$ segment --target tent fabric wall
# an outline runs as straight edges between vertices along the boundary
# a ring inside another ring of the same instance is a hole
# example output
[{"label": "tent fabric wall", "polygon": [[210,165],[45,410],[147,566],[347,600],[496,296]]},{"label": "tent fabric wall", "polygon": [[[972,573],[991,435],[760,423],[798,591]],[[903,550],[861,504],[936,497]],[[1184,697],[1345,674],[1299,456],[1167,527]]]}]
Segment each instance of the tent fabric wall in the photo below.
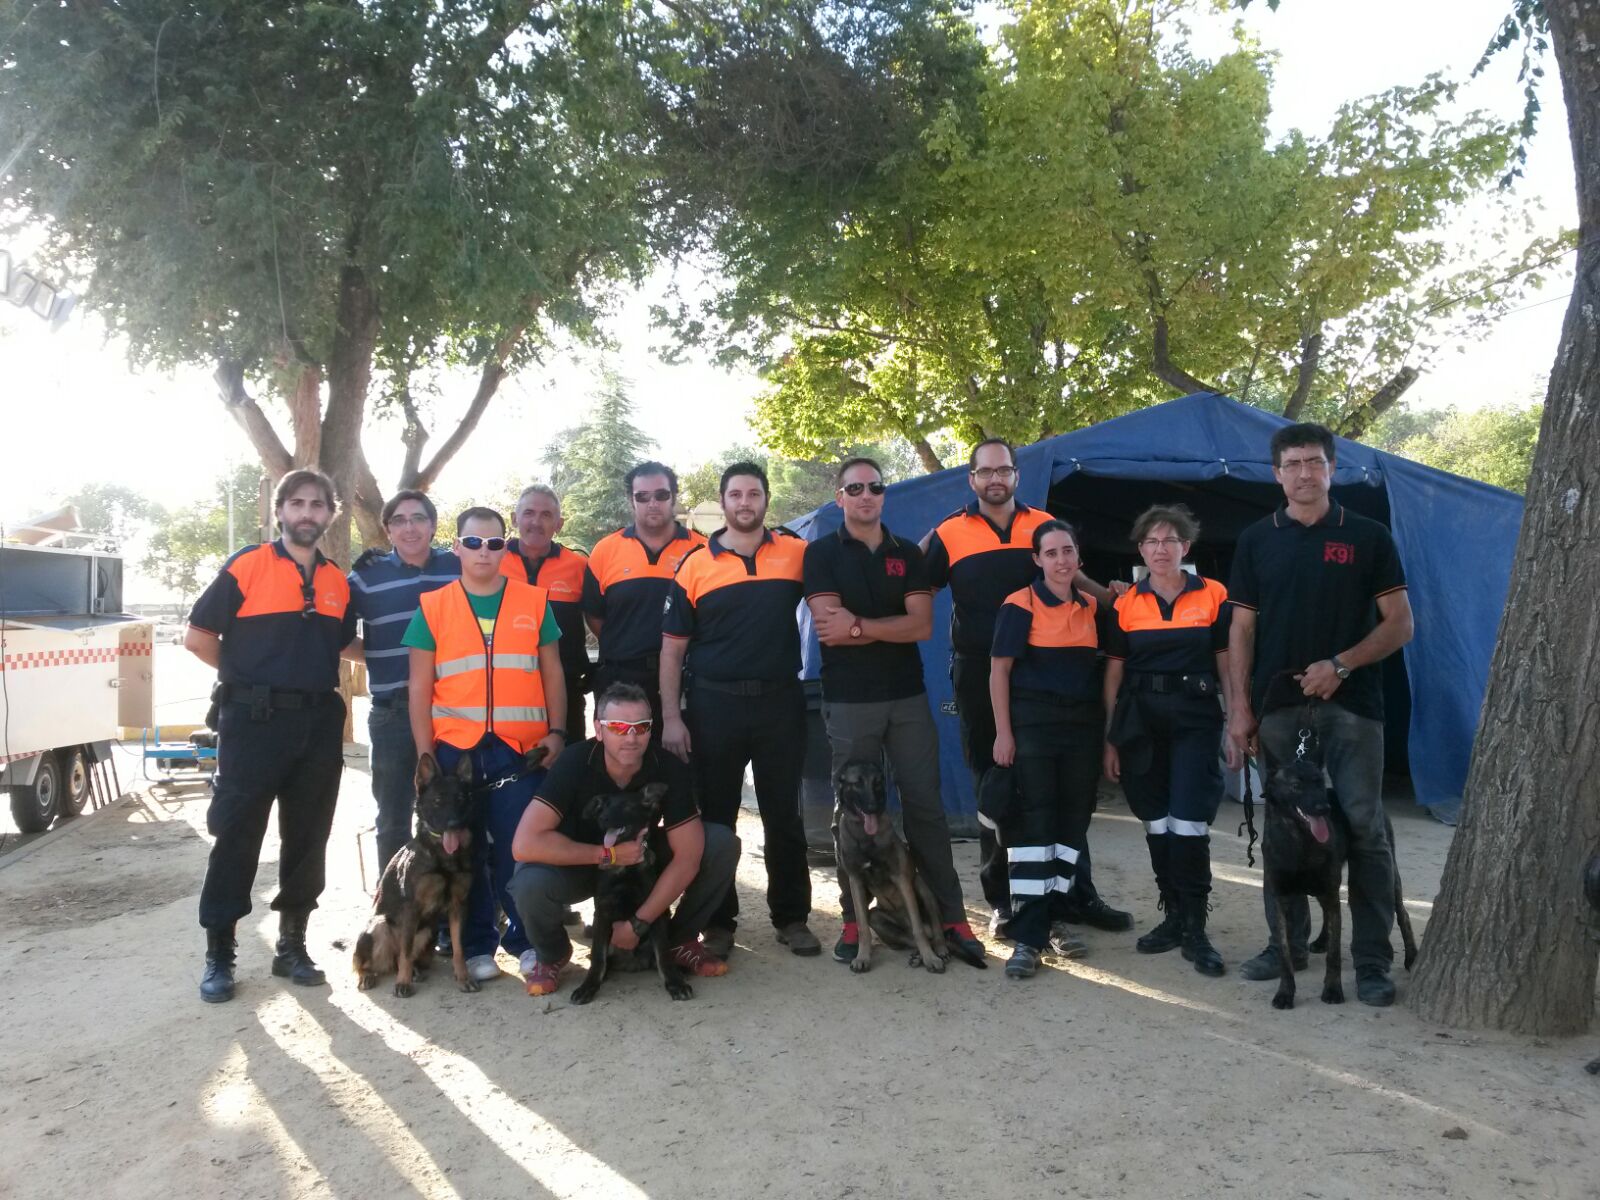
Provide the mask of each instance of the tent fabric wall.
[{"label": "tent fabric wall", "polygon": [[[1458,809],[1506,593],[1522,512],[1521,496],[1437,470],[1339,438],[1335,492],[1377,487],[1387,493],[1391,528],[1408,576],[1417,634],[1403,653],[1411,690],[1409,761],[1417,800],[1443,819],[1452,820]],[[1071,476],[1195,484],[1227,478],[1274,487],[1268,443],[1285,419],[1219,395],[1195,394],[1018,449],[1019,499],[1031,505],[1047,505],[1052,486]],[[924,674],[940,732],[940,757],[945,805],[956,827],[970,830],[976,805],[961,755],[949,679],[949,592],[941,592],[935,606],[935,634],[924,647]],[[971,498],[965,468],[957,467],[893,484],[886,494],[884,522],[900,536],[917,539]],[[843,516],[832,503],[790,525],[809,541],[838,530]],[[819,652],[802,609],[806,635],[804,677],[818,677]]]}]

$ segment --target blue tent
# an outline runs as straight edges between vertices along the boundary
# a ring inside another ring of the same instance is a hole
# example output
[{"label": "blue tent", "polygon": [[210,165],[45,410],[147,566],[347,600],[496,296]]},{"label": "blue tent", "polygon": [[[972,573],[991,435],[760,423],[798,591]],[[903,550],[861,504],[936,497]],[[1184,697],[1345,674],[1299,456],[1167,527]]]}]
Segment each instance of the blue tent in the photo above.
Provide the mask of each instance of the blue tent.
[{"label": "blue tent", "polygon": [[[1390,768],[1409,768],[1417,800],[1441,819],[1452,822],[1458,809],[1506,593],[1524,502],[1516,494],[1339,439],[1333,496],[1340,502],[1391,527],[1407,573],[1416,621],[1416,638],[1385,670]],[[1270,472],[1269,438],[1286,420],[1223,396],[1197,393],[1019,449],[1019,499],[1075,521],[1082,535],[1086,569],[1094,578],[1125,577],[1135,560],[1127,535],[1133,517],[1150,503],[1180,500],[1197,512],[1204,531],[1192,557],[1202,573],[1226,580],[1237,533],[1281,503],[1282,495]],[[949,594],[944,590],[936,600],[934,636],[924,648],[925,678],[941,732],[940,758],[945,802],[953,827],[971,832],[975,807],[970,778],[961,760],[949,678]],[[964,468],[954,468],[891,485],[886,495],[885,522],[896,534],[917,539],[972,498]],[[831,503],[790,525],[809,540],[834,532],[843,520],[839,507]],[[804,675],[813,680],[819,673],[818,647],[808,631]]]}]

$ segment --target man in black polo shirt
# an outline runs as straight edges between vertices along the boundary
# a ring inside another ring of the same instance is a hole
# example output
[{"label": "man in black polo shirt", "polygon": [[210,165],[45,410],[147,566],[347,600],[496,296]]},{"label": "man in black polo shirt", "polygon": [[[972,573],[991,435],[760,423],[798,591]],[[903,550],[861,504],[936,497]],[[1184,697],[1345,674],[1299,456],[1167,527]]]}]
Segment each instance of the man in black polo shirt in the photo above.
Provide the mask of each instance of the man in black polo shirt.
[{"label": "man in black polo shirt", "polygon": [[673,856],[648,897],[630,919],[616,922],[610,943],[614,951],[628,953],[639,947],[639,930],[679,903],[670,923],[669,943],[674,961],[689,974],[704,978],[726,973],[726,965],[706,951],[698,936],[732,884],[739,851],[738,837],[725,826],[702,823],[695,801],[692,773],[679,758],[651,744],[652,709],[641,688],[617,683],[596,698],[596,737],[567,747],[547,774],[514,834],[512,853],[519,864],[508,888],[538,960],[526,976],[529,995],[553,994],[573,949],[562,922],[569,906],[595,896],[598,870],[635,865],[642,857],[643,839],[611,845],[585,809],[590,799],[661,782],[668,788],[662,817]]},{"label": "man in black polo shirt", "polygon": [[[961,888],[953,864],[939,778],[937,734],[926,698],[922,662],[916,643],[931,636],[932,601],[921,552],[915,544],[894,536],[881,522],[884,486],[880,466],[869,458],[852,458],[843,463],[837,475],[836,498],[845,515],[842,529],[807,545],[804,556],[804,592],[822,652],[823,713],[831,744],[834,775],[850,760],[879,761],[886,750],[900,795],[906,838],[941,910],[940,917],[953,950],[975,966],[984,967],[983,949],[967,923]],[[836,961],[851,963],[858,953],[858,926],[848,889],[840,878],[844,929],[833,953]]]},{"label": "man in black polo shirt", "polygon": [[343,768],[344,705],[337,691],[340,651],[356,637],[356,619],[345,574],[318,551],[317,544],[337,512],[332,480],[313,469],[285,474],[275,494],[275,512],[282,536],[275,542],[245,548],[232,556],[193,607],[184,646],[218,673],[218,767],[206,824],[214,840],[200,897],[199,918],[208,935],[201,999],[215,1004],[234,998],[235,924],[252,910],[251,893],[274,800],[279,807],[279,890],[271,906],[281,916],[272,973],[300,985],[322,984],[326,979],[309,956],[305,939],[308,918],[324,887],[326,850]]},{"label": "man in black polo shirt", "polygon": [[[1287,503],[1239,536],[1228,590],[1233,606],[1229,658],[1238,704],[1229,716],[1228,735],[1243,753],[1262,753],[1264,777],[1295,754],[1309,699],[1314,740],[1350,827],[1349,896],[1358,999],[1376,1007],[1392,1003],[1393,862],[1381,798],[1384,752],[1381,660],[1411,640],[1413,622],[1401,563],[1388,529],[1333,502],[1329,493],[1336,462],[1333,435],[1320,425],[1300,424],[1282,427],[1270,442],[1275,474]],[[1301,896],[1286,901],[1292,964],[1297,971],[1306,965],[1310,924],[1307,900]],[[1272,897],[1265,896],[1269,946],[1240,967],[1246,979],[1275,979],[1280,972]]]},{"label": "man in black polo shirt", "polygon": [[[664,718],[663,746],[694,766],[704,819],[736,829],[746,766],[753,768],[755,794],[763,826],[769,912],[778,940],[802,957],[820,954],[821,945],[806,923],[812,906],[800,796],[804,751],[805,697],[800,683],[801,651],[796,613],[801,598],[804,543],[786,531],[767,531],[768,477],[759,465],[742,461],[724,469],[719,489],[726,525],[683,561],[670,589],[663,625],[660,684]],[[705,932],[705,946],[724,959],[731,950],[738,912],[737,892],[732,888]],[[687,709],[679,711],[687,657],[689,682]]]}]

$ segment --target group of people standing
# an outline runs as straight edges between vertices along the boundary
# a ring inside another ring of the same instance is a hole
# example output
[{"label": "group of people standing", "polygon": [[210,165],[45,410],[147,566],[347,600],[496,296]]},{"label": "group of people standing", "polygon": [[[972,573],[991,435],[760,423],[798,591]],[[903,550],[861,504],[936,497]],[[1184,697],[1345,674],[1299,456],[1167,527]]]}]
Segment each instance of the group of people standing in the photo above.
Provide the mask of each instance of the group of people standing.
[{"label": "group of people standing", "polygon": [[[1135,586],[1104,587],[1084,575],[1074,527],[1018,500],[1016,453],[998,438],[979,443],[968,462],[974,500],[914,543],[884,526],[884,472],[871,458],[846,459],[835,474],[841,528],[808,543],[766,524],[769,482],[758,463],[730,463],[719,481],[725,526],[707,539],[676,520],[677,476],[662,463],[640,463],[623,480],[635,519],[584,554],[558,543],[560,497],[538,484],[518,497],[511,537],[499,512],[481,507],[460,513],[450,551],[434,546],[438,514],[422,492],[396,492],[381,512],[392,549],[364,554],[345,578],[315,548],[337,509],[331,481],[312,470],[285,475],[275,499],[281,538],[235,555],[193,609],[187,645],[219,671],[218,770],[208,822],[215,841],[200,904],[208,941],[202,998],[232,998],[236,922],[249,912],[256,862],[274,800],[282,833],[276,973],[306,985],[324,981],[305,947],[342,767],[338,656],[366,661],[373,700],[369,730],[379,858],[384,863],[411,837],[412,776],[420,747],[448,771],[467,757],[484,802],[472,839],[476,875],[462,934],[469,972],[480,981],[499,976],[498,949],[514,959],[531,995],[553,993],[571,956],[571,906],[594,894],[599,871],[640,861],[643,843],[617,843],[594,824],[592,798],[664,782],[671,863],[637,913],[613,926],[612,949],[627,952],[671,909],[670,954],[693,976],[725,973],[738,930],[736,817],[748,767],[764,832],[768,914],[777,940],[799,956],[818,955],[800,800],[805,721],[798,609],[803,602],[821,649],[822,708],[836,774],[848,761],[887,761],[900,797],[904,830],[954,953],[981,967],[985,950],[969,925],[941,795],[936,735],[918,644],[932,635],[934,591],[952,589],[952,679],[966,760],[992,819],[980,853],[991,935],[1015,943],[1005,974],[1026,979],[1046,952],[1084,954],[1072,924],[1129,931],[1134,919],[1103,900],[1093,882],[1087,836],[1101,772],[1120,782],[1145,831],[1163,917],[1136,945],[1151,953],[1178,948],[1205,975],[1225,970],[1206,933],[1210,827],[1223,793],[1219,748],[1234,770],[1255,746],[1264,681],[1287,671],[1316,699],[1327,765],[1352,825],[1353,954],[1361,999],[1385,1004],[1393,896],[1377,884],[1388,855],[1380,801],[1382,726],[1376,663],[1411,634],[1402,574],[1386,529],[1340,508],[1328,495],[1335,443],[1321,426],[1287,426],[1271,445],[1286,504],[1240,537],[1230,589],[1183,569],[1199,527],[1182,506],[1154,506],[1134,523],[1133,542],[1148,571]],[[832,957],[847,963],[857,954],[859,915],[841,886],[843,926]],[[1269,767],[1293,735],[1264,714],[1258,733]],[[1289,923],[1297,967],[1310,933],[1303,901]],[[1243,967],[1252,979],[1277,975],[1271,946]],[[593,737],[584,738],[584,694],[594,693]]]}]

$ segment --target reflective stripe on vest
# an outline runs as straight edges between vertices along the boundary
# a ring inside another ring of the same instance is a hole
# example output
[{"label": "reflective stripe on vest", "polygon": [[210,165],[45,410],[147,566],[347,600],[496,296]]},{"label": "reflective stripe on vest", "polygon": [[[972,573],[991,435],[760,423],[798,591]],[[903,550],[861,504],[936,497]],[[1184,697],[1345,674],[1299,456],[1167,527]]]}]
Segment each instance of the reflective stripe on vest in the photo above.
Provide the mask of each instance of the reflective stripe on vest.
[{"label": "reflective stripe on vest", "polygon": [[544,624],[548,601],[545,589],[507,579],[492,635],[486,639],[463,585],[457,583],[421,595],[420,603],[436,644],[435,673],[431,710],[434,738],[460,749],[471,749],[491,732],[523,754],[547,734],[549,726],[539,655],[539,638]]},{"label": "reflective stripe on vest", "polygon": [[[474,654],[444,662],[436,661],[435,678],[443,678],[471,671],[483,670],[488,660],[484,654]],[[497,653],[492,656],[495,669],[510,670],[538,671],[539,667],[537,655]]]}]

